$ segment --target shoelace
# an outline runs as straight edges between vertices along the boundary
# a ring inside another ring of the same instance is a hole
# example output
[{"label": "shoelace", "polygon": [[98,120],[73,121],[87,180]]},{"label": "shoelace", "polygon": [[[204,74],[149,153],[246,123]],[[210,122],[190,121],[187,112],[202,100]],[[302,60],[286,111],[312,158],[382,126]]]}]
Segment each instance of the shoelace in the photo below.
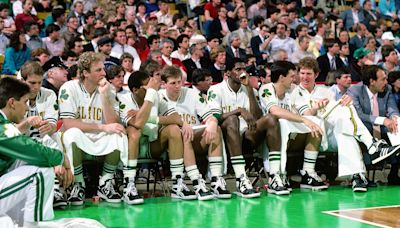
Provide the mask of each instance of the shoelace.
[{"label": "shoelace", "polygon": [[183,190],[185,191],[189,191],[189,189],[186,185],[183,180],[183,178],[178,178],[177,181],[177,189],[179,192]]},{"label": "shoelace", "polygon": [[283,187],[283,183],[282,180],[278,174],[274,175],[274,176],[272,180],[272,183],[276,182],[276,183],[279,187]]},{"label": "shoelace", "polygon": [[368,184],[368,180],[366,178],[364,174],[360,173],[359,175],[362,181],[366,184]]},{"label": "shoelace", "polygon": [[126,193],[129,195],[130,194],[134,196],[138,195],[137,192],[137,190],[134,183],[130,182],[127,184]]},{"label": "shoelace", "polygon": [[243,186],[247,189],[251,189],[253,188],[251,184],[249,179],[243,175],[241,177],[242,186]]},{"label": "shoelace", "polygon": [[112,180],[110,179],[111,180],[107,180],[105,184],[106,195],[107,194],[108,196],[111,192],[112,195],[116,195],[117,194],[115,190],[114,189],[113,185],[112,184]]},{"label": "shoelace", "polygon": [[209,191],[206,186],[205,181],[204,179],[200,178],[198,180],[199,191],[200,190],[204,191],[202,192],[207,192]]},{"label": "shoelace", "polygon": [[215,187],[218,188],[218,187],[225,191],[226,189],[226,184],[225,180],[221,177],[217,177],[217,181],[214,183],[216,183]]},{"label": "shoelace", "polygon": [[70,195],[73,196],[78,196],[80,191],[80,187],[79,184],[76,183],[76,185],[75,183],[72,189]]},{"label": "shoelace", "polygon": [[58,199],[63,199],[64,198],[62,193],[58,190],[55,190],[54,193],[54,197]]},{"label": "shoelace", "polygon": [[322,182],[322,179],[315,173],[309,173],[309,176],[319,182]]},{"label": "shoelace", "polygon": [[283,185],[290,185],[290,183],[289,182],[286,174],[282,174],[281,180],[282,180]]}]

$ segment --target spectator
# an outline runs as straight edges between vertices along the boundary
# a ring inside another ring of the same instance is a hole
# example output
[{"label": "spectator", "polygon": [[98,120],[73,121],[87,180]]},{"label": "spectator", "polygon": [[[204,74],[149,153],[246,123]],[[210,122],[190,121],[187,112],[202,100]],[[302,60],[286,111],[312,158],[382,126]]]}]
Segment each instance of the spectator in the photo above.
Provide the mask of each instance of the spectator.
[{"label": "spectator", "polygon": [[42,87],[49,89],[55,92],[55,93],[58,97],[59,90],[62,85],[66,82],[68,81],[67,75],[68,73],[67,68],[68,70],[67,66],[63,64],[60,58],[61,57],[54,57],[48,61],[47,62],[43,67],[43,69],[46,73],[45,72],[45,77],[42,83]]},{"label": "spectator", "polygon": [[181,62],[187,59],[190,59],[191,56],[189,52],[189,36],[185,34],[181,34],[177,39],[178,47],[179,48],[171,53],[171,57],[174,58],[179,59]]},{"label": "spectator", "polygon": [[9,5],[5,3],[0,3],[0,18],[3,19],[4,23],[2,32],[8,35],[11,35],[16,29],[15,23],[13,18],[10,16],[9,15]]},{"label": "spectator", "polygon": [[10,44],[5,53],[5,60],[2,73],[4,74],[13,75],[17,74],[17,73],[23,64],[30,59],[31,53],[30,49],[26,46],[26,41],[25,36],[21,31],[17,30],[11,35],[10,40]]},{"label": "spectator", "polygon": [[355,27],[355,29],[357,33],[354,37],[351,38],[349,42],[350,48],[351,53],[354,53],[354,51],[362,47],[364,47],[365,41],[365,37],[367,30],[366,26],[363,24],[357,24]]},{"label": "spectator", "polygon": [[229,43],[228,45],[225,50],[226,50],[226,60],[228,64],[232,64],[234,63],[233,59],[238,58],[242,60],[242,62],[245,62],[246,56],[246,52],[244,49],[240,48],[241,41],[240,37],[238,33],[232,33],[229,35],[228,42]]},{"label": "spectator", "polygon": [[36,15],[32,14],[31,11],[33,7],[33,3],[32,0],[24,0],[23,8],[23,12],[17,15],[15,21],[16,29],[19,30],[23,30],[23,27],[26,22],[32,21],[36,21],[39,25],[43,24],[43,21],[39,19]]},{"label": "spectator", "polygon": [[45,47],[44,44],[39,36],[39,28],[37,23],[33,21],[29,21],[24,24],[24,28],[27,47],[31,50],[34,50],[38,48],[43,48]]},{"label": "spectator", "polygon": [[296,64],[299,63],[300,60],[306,57],[310,57],[315,58],[313,54],[310,52],[308,52],[308,50],[310,42],[310,38],[307,36],[300,36],[299,39],[299,46],[297,50],[292,56],[292,63]]},{"label": "spectator", "polygon": [[[24,12],[23,5],[26,0],[25,1],[23,0],[18,0],[14,2],[13,5],[12,10],[13,8],[13,14],[15,18],[18,14],[22,14]],[[32,15],[37,15],[37,13],[34,7],[33,6],[30,12]]]},{"label": "spectator", "polygon": [[247,14],[248,18],[253,18],[256,16],[262,16],[263,18],[267,18],[267,11],[265,7],[266,2],[264,1],[266,0],[256,0],[247,10]]},{"label": "spectator", "polygon": [[121,56],[125,53],[129,53],[133,58],[133,68],[135,71],[139,70],[141,62],[141,61],[137,52],[136,49],[126,44],[127,40],[126,34],[124,30],[119,30],[114,33],[113,38],[114,36],[114,45],[112,49],[111,56],[115,57],[116,58],[121,58]]},{"label": "spectator", "polygon": [[[9,44],[10,41],[9,40],[6,35],[5,35],[3,31],[4,23],[4,19],[0,17],[0,54],[3,55],[5,54],[6,49]],[[1,10],[0,12],[1,14]]]},{"label": "spectator", "polygon": [[193,72],[197,69],[208,69],[208,64],[203,57],[204,53],[203,48],[201,48],[201,44],[193,44],[189,49],[191,57],[187,59],[182,62],[187,70],[187,80],[188,82],[192,82],[192,76]]},{"label": "spectator", "polygon": [[317,60],[320,70],[320,72],[316,81],[323,82],[326,80],[326,77],[329,71],[335,70],[340,68],[341,64],[339,58],[335,57],[339,54],[339,46],[338,42],[333,39],[327,39],[324,41],[327,52],[327,53],[318,57]]},{"label": "spectator", "polygon": [[399,110],[400,106],[400,71],[393,71],[388,74],[388,82],[391,86],[392,88],[392,93],[393,95],[398,108]]},{"label": "spectator", "polygon": [[383,17],[386,19],[397,19],[397,15],[395,5],[395,1],[393,0],[382,0],[380,1],[379,2],[378,7],[382,17]]},{"label": "spectator", "polygon": [[247,54],[252,54],[251,45],[252,32],[248,26],[248,19],[244,17],[239,19],[239,28],[233,32],[235,32],[240,35],[239,36],[241,40],[240,48],[244,49],[245,50]]},{"label": "spectator", "polygon": [[279,49],[283,49],[287,52],[290,61],[290,59],[295,50],[295,44],[294,39],[290,37],[286,34],[287,26],[286,24],[278,23],[276,27],[276,35],[270,42],[268,48],[269,53],[272,55]]},{"label": "spectator", "polygon": [[398,55],[393,46],[389,45],[384,45],[381,50],[382,56],[382,60],[383,62],[379,64],[385,72],[387,74],[388,74],[393,71],[399,71],[400,69],[398,65]]},{"label": "spectator", "polygon": [[61,56],[63,52],[65,47],[65,40],[60,38],[60,28],[58,25],[54,24],[50,24],[46,29],[46,33],[47,37],[43,38],[43,42],[44,46],[49,52],[50,56]]},{"label": "spectator", "polygon": [[62,32],[62,36],[61,36],[63,40],[64,40],[66,44],[68,44],[70,40],[74,37],[76,37],[80,35],[77,30],[79,26],[78,19],[76,16],[69,16],[67,20],[67,28],[66,30]]},{"label": "spectator", "polygon": [[68,50],[69,50],[75,53],[78,57],[82,54],[84,50],[83,45],[83,40],[79,37],[74,37],[68,44]]},{"label": "spectator", "polygon": [[213,78],[213,82],[218,83],[223,81],[225,77],[226,65],[226,53],[224,48],[220,47],[215,47],[217,48],[212,49],[210,55],[211,59],[214,64],[211,65],[209,69],[211,74]]},{"label": "spectator", "polygon": [[162,23],[167,25],[168,27],[172,27],[173,25],[173,20],[172,22],[173,17],[169,12],[169,7],[168,3],[164,1],[160,1],[159,6],[159,11],[156,13],[155,14],[157,18],[158,22],[158,23]]},{"label": "spectator", "polygon": [[32,59],[36,61],[42,66],[49,60],[49,54],[47,50],[43,48],[37,48],[31,52]]}]

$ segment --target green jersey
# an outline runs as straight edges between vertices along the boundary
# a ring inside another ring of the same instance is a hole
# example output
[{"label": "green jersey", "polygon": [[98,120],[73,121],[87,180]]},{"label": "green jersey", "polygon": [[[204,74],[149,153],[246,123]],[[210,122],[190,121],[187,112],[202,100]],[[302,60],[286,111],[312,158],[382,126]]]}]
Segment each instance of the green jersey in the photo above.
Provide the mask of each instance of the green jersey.
[{"label": "green jersey", "polygon": [[4,174],[7,170],[17,159],[20,160],[25,161],[28,165],[32,165],[42,167],[51,167],[63,164],[64,156],[62,152],[58,150],[47,147],[41,144],[33,139],[22,134],[14,124],[5,118],[3,113],[0,110],[0,176]]}]

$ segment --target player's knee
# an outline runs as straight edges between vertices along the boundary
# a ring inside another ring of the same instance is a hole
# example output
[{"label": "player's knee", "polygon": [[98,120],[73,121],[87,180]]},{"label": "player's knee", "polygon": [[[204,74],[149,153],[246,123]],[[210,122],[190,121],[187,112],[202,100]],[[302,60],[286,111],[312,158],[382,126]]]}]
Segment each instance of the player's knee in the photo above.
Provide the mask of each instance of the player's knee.
[{"label": "player's knee", "polygon": [[128,136],[128,140],[139,141],[141,136],[141,130],[139,129],[137,129],[133,127],[128,127],[127,130]]},{"label": "player's knee", "polygon": [[239,129],[239,119],[236,115],[232,115],[225,119],[225,120],[221,126],[222,128],[226,129],[229,134],[229,131],[238,131]]},{"label": "player's knee", "polygon": [[165,127],[166,134],[168,138],[173,139],[180,139],[182,138],[180,129],[178,125],[169,125]]},{"label": "player's knee", "polygon": [[278,126],[279,126],[279,120],[276,116],[270,115],[266,115],[264,116],[263,116],[261,120],[262,120],[262,125],[267,126],[270,128],[274,128]]}]

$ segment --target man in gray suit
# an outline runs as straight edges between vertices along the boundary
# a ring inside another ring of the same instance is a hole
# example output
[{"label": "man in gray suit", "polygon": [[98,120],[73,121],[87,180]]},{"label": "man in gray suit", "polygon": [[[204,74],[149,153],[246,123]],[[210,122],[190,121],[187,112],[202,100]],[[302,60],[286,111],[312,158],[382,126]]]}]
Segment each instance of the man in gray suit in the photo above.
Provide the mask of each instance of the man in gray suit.
[{"label": "man in gray suit", "polygon": [[352,7],[349,9],[344,11],[340,16],[340,18],[342,18],[344,22],[346,30],[351,30],[355,24],[361,23],[364,24],[364,22],[365,18],[363,13],[361,10],[360,0],[354,0],[352,3]]},{"label": "man in gray suit", "polygon": [[[372,65],[370,66],[366,66],[363,71],[363,82],[353,86],[348,91],[349,95],[353,97],[353,102],[359,116],[362,121],[369,131],[376,137],[387,138],[387,132],[395,133],[398,132],[398,120],[399,112],[390,87],[387,82],[387,77],[384,70],[380,67],[376,65]],[[400,179],[397,175],[398,167],[396,158],[393,158],[391,171],[389,175],[389,183],[396,184],[400,184]],[[398,154],[396,151],[396,157]]]}]

